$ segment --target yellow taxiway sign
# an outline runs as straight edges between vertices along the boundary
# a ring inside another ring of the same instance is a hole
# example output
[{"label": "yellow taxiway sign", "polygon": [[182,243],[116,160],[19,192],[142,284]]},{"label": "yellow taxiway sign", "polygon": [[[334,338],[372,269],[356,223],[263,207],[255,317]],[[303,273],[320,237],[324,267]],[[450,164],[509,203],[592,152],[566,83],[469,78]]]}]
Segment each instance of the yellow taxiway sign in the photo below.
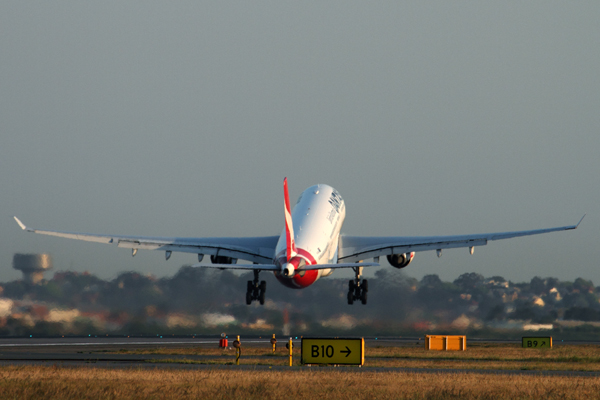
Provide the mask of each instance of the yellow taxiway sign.
[{"label": "yellow taxiway sign", "polygon": [[325,364],[348,365],[364,365],[364,338],[302,338],[301,345],[301,362],[304,364]]},{"label": "yellow taxiway sign", "polygon": [[525,348],[552,348],[552,337],[522,337],[522,347]]}]

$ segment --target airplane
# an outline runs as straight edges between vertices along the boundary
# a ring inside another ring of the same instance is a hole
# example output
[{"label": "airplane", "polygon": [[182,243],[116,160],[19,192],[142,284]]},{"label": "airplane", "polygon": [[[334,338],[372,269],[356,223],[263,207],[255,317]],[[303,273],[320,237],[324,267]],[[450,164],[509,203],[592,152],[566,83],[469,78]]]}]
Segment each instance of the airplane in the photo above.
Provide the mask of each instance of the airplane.
[{"label": "airplane", "polygon": [[[165,260],[169,259],[174,251],[198,254],[198,263],[192,266],[197,267],[253,271],[254,279],[247,282],[246,301],[248,305],[257,299],[262,306],[265,302],[266,282],[259,280],[259,272],[272,271],[279,282],[289,288],[300,289],[308,287],[321,278],[331,275],[335,268],[352,268],[356,277],[349,281],[347,300],[349,305],[358,300],[367,305],[368,281],[361,278],[364,267],[379,266],[379,257],[384,255],[391,266],[400,269],[407,267],[413,260],[417,252],[436,250],[438,257],[442,257],[442,249],[467,248],[472,255],[475,247],[485,245],[490,241],[576,229],[584,218],[575,225],[536,230],[451,236],[411,237],[381,237],[347,236],[340,233],[346,214],[345,202],[337,190],[328,185],[320,184],[309,187],[301,194],[292,210],[290,206],[287,178],[283,180],[285,224],[280,236],[202,238],[156,237],[109,235],[40,230],[27,227],[15,216],[15,220],[23,230],[40,234],[94,242],[115,244],[119,247],[132,249],[132,256],[136,255],[138,249],[160,250],[165,251]],[[199,264],[205,255],[210,255],[211,265]],[[238,259],[245,260],[250,264],[237,264]]]}]

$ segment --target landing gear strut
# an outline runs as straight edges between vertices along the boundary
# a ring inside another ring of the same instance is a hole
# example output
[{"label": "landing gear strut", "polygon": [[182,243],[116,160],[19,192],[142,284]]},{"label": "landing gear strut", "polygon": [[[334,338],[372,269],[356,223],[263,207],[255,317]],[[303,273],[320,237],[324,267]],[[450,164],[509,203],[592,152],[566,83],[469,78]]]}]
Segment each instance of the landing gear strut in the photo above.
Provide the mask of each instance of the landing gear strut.
[{"label": "landing gear strut", "polygon": [[355,300],[360,300],[363,304],[367,304],[368,281],[363,279],[361,282],[361,278],[362,272],[363,267],[356,266],[358,267],[353,267],[355,274],[355,279],[349,281],[348,304],[352,305]]},{"label": "landing gear strut", "polygon": [[259,270],[254,270],[254,280],[247,282],[246,302],[247,306],[251,304],[253,300],[259,300],[260,304],[264,306],[265,299],[266,281],[259,281]]}]

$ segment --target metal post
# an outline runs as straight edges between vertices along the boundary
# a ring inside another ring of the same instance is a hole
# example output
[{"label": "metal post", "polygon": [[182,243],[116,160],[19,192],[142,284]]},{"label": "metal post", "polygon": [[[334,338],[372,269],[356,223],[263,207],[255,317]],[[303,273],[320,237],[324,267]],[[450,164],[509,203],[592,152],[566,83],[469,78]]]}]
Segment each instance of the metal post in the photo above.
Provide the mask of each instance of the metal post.
[{"label": "metal post", "polygon": [[234,341],[234,347],[236,347],[236,365],[239,365],[239,361],[241,354],[241,346],[240,337],[241,336],[237,335],[237,339],[238,340]]},{"label": "metal post", "polygon": [[277,341],[275,337],[275,334],[273,334],[273,336],[271,340],[270,341],[272,345],[272,350],[274,354],[276,351],[276,345]]}]

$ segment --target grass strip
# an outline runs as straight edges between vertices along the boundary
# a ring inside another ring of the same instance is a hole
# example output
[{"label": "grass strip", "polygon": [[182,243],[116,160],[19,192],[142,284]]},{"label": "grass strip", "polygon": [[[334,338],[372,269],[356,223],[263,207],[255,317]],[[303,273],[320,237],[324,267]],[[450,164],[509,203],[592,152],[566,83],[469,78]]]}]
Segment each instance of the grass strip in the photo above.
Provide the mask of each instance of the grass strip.
[{"label": "grass strip", "polygon": [[213,369],[189,370],[140,369],[132,368],[112,369],[88,367],[71,368],[26,366],[22,367],[0,367],[0,392],[3,398],[36,399],[195,399],[199,398],[264,400],[288,398],[309,399],[319,398],[336,399],[529,399],[597,399],[600,392],[600,377],[574,377],[529,375],[507,377],[503,375],[468,373],[439,374],[404,372],[363,372],[359,377],[333,369],[324,371],[307,369],[288,371],[266,370],[262,371],[226,370]]}]

